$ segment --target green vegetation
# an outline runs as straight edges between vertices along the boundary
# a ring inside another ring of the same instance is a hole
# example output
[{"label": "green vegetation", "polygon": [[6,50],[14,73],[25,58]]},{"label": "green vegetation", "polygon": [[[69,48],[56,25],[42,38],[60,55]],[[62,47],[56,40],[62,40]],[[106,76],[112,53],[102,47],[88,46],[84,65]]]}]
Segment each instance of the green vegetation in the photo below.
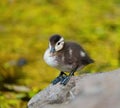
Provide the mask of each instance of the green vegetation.
[{"label": "green vegetation", "polygon": [[[54,77],[58,75],[58,70],[52,68],[47,65],[43,60],[43,55],[45,50],[48,46],[48,38],[53,34],[57,33],[63,35],[66,40],[71,40],[80,43],[88,52],[91,56],[96,62],[82,70],[82,73],[90,72],[91,73],[106,71],[120,67],[120,0],[103,0],[99,1],[93,0],[36,0],[1,0],[0,3],[0,108],[26,108],[26,104],[29,99],[37,92],[42,89],[46,87]],[[15,90],[16,85],[20,87],[24,85],[25,87],[30,88],[27,92],[23,90],[22,92]]]}]

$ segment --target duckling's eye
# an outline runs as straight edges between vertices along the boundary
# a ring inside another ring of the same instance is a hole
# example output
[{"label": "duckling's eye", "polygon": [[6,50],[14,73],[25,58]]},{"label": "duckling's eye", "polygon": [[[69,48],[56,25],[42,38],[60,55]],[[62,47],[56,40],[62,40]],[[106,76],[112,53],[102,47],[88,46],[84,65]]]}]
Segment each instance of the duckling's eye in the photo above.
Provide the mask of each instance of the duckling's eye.
[{"label": "duckling's eye", "polygon": [[60,42],[58,42],[57,45],[60,45]]}]

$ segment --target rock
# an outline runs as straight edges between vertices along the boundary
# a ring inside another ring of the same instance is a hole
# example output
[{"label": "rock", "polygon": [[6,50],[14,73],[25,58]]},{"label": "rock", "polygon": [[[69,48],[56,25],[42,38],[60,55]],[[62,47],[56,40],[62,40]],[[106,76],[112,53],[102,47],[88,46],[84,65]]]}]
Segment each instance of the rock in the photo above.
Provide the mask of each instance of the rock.
[{"label": "rock", "polygon": [[55,85],[50,84],[47,88],[35,95],[28,103],[28,108],[120,108],[120,69],[109,72],[92,74],[88,74],[80,76],[75,76],[70,79],[69,83],[65,86],[59,84],[59,83]]}]

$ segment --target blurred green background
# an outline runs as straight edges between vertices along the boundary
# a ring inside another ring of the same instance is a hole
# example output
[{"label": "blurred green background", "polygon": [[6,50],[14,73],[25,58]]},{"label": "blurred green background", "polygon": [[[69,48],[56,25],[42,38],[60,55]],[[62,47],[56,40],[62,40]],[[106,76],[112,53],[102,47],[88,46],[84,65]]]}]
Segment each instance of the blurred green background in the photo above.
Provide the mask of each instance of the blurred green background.
[{"label": "blurred green background", "polygon": [[119,68],[120,64],[120,0],[60,0],[1,0],[0,3],[0,108],[26,108],[27,103],[29,99],[39,91],[46,87],[51,81],[53,79],[58,75],[58,70],[55,69],[47,65],[43,60],[43,56],[44,52],[48,46],[48,40],[51,35],[58,33],[64,36],[65,40],[69,40],[74,41],[81,44],[84,48],[96,62],[93,64],[88,66],[81,71],[81,73],[91,73],[108,71],[114,69]]}]

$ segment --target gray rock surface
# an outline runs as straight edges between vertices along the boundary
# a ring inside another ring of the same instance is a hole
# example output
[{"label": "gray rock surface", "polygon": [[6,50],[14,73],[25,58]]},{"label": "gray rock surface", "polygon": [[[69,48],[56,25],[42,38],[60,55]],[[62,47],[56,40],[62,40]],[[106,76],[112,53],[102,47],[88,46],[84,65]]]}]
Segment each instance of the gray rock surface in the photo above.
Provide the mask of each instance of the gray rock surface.
[{"label": "gray rock surface", "polygon": [[59,84],[59,83],[55,85],[50,84],[47,88],[35,95],[28,103],[28,108],[120,108],[120,69],[109,72],[101,73],[83,75],[81,76],[76,76],[72,77],[68,84],[65,86]]}]

